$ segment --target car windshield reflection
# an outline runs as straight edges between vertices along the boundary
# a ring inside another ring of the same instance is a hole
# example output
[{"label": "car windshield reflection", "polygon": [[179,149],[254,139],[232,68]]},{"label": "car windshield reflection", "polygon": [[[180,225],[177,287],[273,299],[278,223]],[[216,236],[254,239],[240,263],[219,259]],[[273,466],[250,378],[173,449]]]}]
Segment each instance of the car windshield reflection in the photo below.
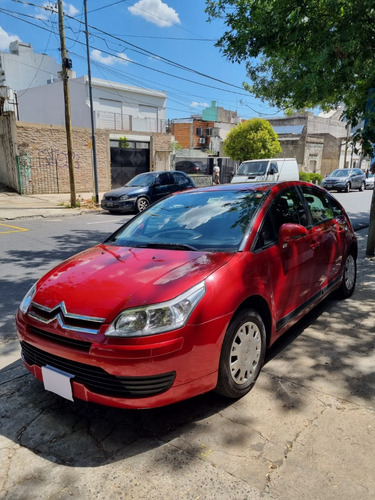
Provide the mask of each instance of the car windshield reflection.
[{"label": "car windshield reflection", "polygon": [[166,199],[151,208],[129,223],[108,239],[105,243],[119,246],[157,248],[171,248],[175,250],[189,250],[231,252],[238,250],[260,203],[264,196],[264,191],[238,192],[224,191],[212,192],[200,192],[182,193]]},{"label": "car windshield reflection", "polygon": [[155,177],[147,173],[145,174],[141,174],[135,177],[126,184],[127,187],[146,187],[152,185],[154,181]]}]

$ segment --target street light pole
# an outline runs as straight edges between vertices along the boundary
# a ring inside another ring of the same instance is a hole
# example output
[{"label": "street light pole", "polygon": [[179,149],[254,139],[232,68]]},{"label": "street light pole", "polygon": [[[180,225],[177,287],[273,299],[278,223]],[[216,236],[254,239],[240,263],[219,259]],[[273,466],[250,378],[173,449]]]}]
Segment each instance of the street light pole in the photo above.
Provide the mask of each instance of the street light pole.
[{"label": "street light pole", "polygon": [[70,192],[71,198],[71,207],[76,208],[76,197],[74,176],[73,155],[72,127],[71,123],[70,106],[70,100],[68,80],[68,67],[71,67],[70,62],[66,54],[64,22],[62,0],[58,0],[58,8],[59,28],[61,52],[63,84],[65,111],[65,124],[67,140],[68,167],[69,169]]},{"label": "street light pole", "polygon": [[96,149],[95,126],[94,123],[93,97],[92,96],[91,67],[90,63],[89,44],[88,30],[87,11],[87,0],[84,0],[85,27],[86,40],[87,58],[88,72],[89,88],[90,110],[91,123],[92,139],[93,163],[94,186],[95,188],[95,203],[99,204],[98,183],[97,162]]}]

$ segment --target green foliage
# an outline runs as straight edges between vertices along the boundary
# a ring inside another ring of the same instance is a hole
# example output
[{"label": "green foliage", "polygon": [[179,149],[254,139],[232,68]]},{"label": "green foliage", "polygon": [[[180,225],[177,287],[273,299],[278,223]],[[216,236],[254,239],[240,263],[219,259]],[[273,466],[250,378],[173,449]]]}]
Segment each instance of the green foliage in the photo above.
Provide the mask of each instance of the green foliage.
[{"label": "green foliage", "polygon": [[320,185],[322,181],[322,176],[319,174],[315,173],[299,172],[299,179],[302,181],[309,182],[314,184],[318,184]]},{"label": "green foliage", "polygon": [[127,138],[124,136],[119,139],[119,148],[124,148],[124,149],[129,147],[129,145],[127,141]]},{"label": "green foliage", "polygon": [[[281,109],[296,109],[320,107],[324,110],[345,105],[345,117],[352,126],[360,125],[354,140],[361,141],[365,152],[371,151],[371,143],[375,141],[375,12],[373,0],[306,0],[302,2],[294,0],[206,0],[206,10],[210,20],[217,18],[223,19],[227,29],[217,43],[226,57],[233,62],[245,63],[250,81],[243,85],[247,90]],[[372,92],[374,98],[368,99]]]},{"label": "green foliage", "polygon": [[229,132],[224,143],[224,153],[234,160],[241,161],[253,159],[272,158],[282,151],[277,135],[268,121],[263,119],[255,118],[238,125]]}]

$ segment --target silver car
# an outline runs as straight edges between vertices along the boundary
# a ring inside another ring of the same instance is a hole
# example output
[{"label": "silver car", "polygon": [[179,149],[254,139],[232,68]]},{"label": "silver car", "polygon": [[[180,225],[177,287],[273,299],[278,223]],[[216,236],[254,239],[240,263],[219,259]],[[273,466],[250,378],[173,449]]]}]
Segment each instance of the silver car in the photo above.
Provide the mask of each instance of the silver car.
[{"label": "silver car", "polygon": [[325,189],[330,190],[343,191],[348,192],[352,189],[357,189],[360,191],[364,191],[366,184],[366,178],[365,174],[361,169],[357,168],[352,168],[348,169],[336,169],[328,176],[322,181],[322,185]]}]

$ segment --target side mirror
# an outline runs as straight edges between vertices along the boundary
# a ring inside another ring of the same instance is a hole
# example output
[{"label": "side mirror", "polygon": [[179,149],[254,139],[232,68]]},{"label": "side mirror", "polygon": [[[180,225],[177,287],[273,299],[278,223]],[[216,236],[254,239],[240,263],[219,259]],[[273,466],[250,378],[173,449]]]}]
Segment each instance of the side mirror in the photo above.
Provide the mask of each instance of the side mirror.
[{"label": "side mirror", "polygon": [[286,223],[281,226],[279,232],[279,245],[282,250],[287,248],[290,243],[294,240],[301,238],[307,235],[309,233],[305,227],[298,224],[290,223]]}]

